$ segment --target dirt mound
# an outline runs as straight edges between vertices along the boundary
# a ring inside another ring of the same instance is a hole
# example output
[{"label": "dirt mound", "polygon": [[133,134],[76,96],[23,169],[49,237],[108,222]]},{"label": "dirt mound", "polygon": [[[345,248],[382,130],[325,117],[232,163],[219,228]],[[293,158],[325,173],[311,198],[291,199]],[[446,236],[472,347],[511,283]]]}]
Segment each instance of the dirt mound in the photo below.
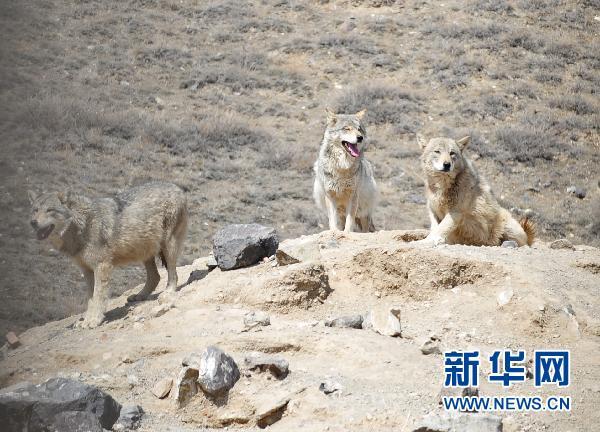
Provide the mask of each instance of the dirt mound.
[{"label": "dirt mound", "polygon": [[390,249],[374,248],[363,251],[354,256],[347,268],[349,278],[356,283],[385,294],[398,294],[402,297],[418,300],[430,300],[439,290],[450,289],[462,285],[491,280],[501,276],[502,272],[491,263],[484,263],[461,258],[451,257],[435,252],[409,248]]}]

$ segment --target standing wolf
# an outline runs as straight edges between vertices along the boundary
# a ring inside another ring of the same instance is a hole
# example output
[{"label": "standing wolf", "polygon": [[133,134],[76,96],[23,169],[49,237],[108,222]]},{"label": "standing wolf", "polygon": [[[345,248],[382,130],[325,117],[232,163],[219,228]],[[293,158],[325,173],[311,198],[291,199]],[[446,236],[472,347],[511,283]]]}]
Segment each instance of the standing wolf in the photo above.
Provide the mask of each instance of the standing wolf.
[{"label": "standing wolf", "polygon": [[88,308],[80,327],[93,328],[101,324],[104,319],[109,292],[107,284],[113,267],[143,261],[147,274],[145,286],[138,294],[129,297],[129,301],[144,300],[157,286],[160,279],[154,258],[159,256],[168,270],[167,292],[175,292],[177,285],[176,262],[186,234],[188,217],[186,198],[183,191],[174,184],[155,182],[136,187],[110,198],[91,199],[70,192],[47,193],[37,196],[29,191],[32,208],[31,224],[40,240],[48,239],[56,249],[72,257],[80,267],[87,282],[89,297]]},{"label": "standing wolf", "polygon": [[496,246],[507,240],[513,240],[520,246],[532,244],[535,234],[534,224],[525,217],[520,223],[513,219],[510,213],[499,205],[485,179],[479,176],[471,162],[463,156],[463,151],[471,139],[467,136],[457,141],[449,138],[434,138],[428,141],[422,135],[417,135],[417,140],[423,152],[421,159],[422,167],[426,177],[427,206],[431,222],[430,234],[422,242],[436,245],[441,243],[486,246]]},{"label": "standing wolf", "polygon": [[317,161],[314,166],[316,176],[314,184],[314,198],[319,208],[328,214],[329,230],[338,230],[342,228],[346,232],[357,230],[361,232],[376,231],[373,222],[373,214],[377,192],[372,166],[363,156],[366,149],[366,131],[362,122],[365,110],[352,115],[336,114],[327,108],[327,125]]}]

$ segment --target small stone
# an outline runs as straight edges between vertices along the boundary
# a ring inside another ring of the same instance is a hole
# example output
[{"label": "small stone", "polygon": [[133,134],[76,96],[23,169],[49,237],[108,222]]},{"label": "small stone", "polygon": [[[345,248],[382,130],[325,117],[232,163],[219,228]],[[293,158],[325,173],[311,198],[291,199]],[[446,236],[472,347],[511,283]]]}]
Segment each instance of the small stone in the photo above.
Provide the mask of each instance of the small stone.
[{"label": "small stone", "polygon": [[122,356],[121,361],[126,364],[130,364],[134,362],[133,358],[129,355],[125,354],[127,355]]},{"label": "small stone", "polygon": [[340,392],[343,388],[340,383],[331,380],[327,380],[319,384],[319,390],[328,395],[336,392]]},{"label": "small stone", "polygon": [[256,414],[256,424],[261,428],[265,428],[273,424],[281,419],[290,401],[290,398],[285,398],[272,401],[264,402],[257,407]]},{"label": "small stone", "polygon": [[150,312],[150,316],[156,318],[161,316],[168,312],[172,307],[173,305],[170,303],[165,303],[154,307]]},{"label": "small stone", "polygon": [[508,289],[498,293],[497,297],[497,301],[498,305],[502,307],[509,303],[512,298],[514,294],[514,293],[512,289]]},{"label": "small stone", "polygon": [[550,248],[553,249],[566,249],[575,250],[575,248],[571,242],[567,239],[563,238],[562,239],[558,239],[554,241],[550,244]]},{"label": "small stone", "polygon": [[213,254],[209,255],[207,261],[206,260],[206,265],[209,271],[213,270],[214,268],[218,267],[218,264],[214,256]]},{"label": "small stone", "polygon": [[240,373],[238,367],[233,358],[215,346],[209,346],[203,353],[200,359],[200,364],[198,382],[205,393],[215,396],[221,395],[228,392],[240,378]]},{"label": "small stone", "polygon": [[426,355],[435,354],[441,354],[441,351],[439,345],[440,341],[437,337],[433,336],[431,336],[428,340],[424,342],[420,349],[422,353],[422,354]]},{"label": "small stone", "polygon": [[138,429],[144,412],[141,406],[137,405],[131,405],[129,406],[123,406],[121,410],[119,418],[113,428],[114,431],[129,431]]},{"label": "small stone", "polygon": [[262,372],[268,371],[272,373],[276,378],[281,379],[285,378],[288,374],[289,370],[289,365],[288,361],[281,357],[264,354],[262,353],[255,352],[245,357],[244,364],[250,370],[258,370]]},{"label": "small stone", "polygon": [[283,266],[301,262],[318,261],[321,259],[320,249],[317,238],[311,237],[302,237],[295,239],[289,239],[280,243],[275,255],[277,260],[278,265]]},{"label": "small stone", "polygon": [[401,313],[400,308],[396,306],[380,306],[370,311],[363,321],[363,329],[369,328],[378,333],[386,336],[395,337],[401,336],[401,323],[400,319]]},{"label": "small stone", "polygon": [[163,378],[155,384],[153,388],[152,387],[152,392],[157,398],[162,399],[168,396],[171,390],[173,383],[172,378]]},{"label": "small stone", "polygon": [[443,406],[444,404],[444,398],[453,397],[451,398],[466,397],[479,397],[479,389],[476,387],[468,387],[464,388],[454,387],[442,387],[437,397],[438,405]]},{"label": "small stone", "polygon": [[139,381],[136,375],[128,375],[127,377],[127,381],[130,388],[132,388],[138,385]]},{"label": "small stone", "polygon": [[587,193],[585,189],[579,187],[573,186],[571,186],[567,188],[567,193],[573,194],[575,196],[580,199],[581,199],[585,198]]},{"label": "small stone", "polygon": [[506,240],[508,241],[503,241],[501,247],[506,248],[518,248],[518,243],[512,240]]},{"label": "small stone", "polygon": [[270,326],[270,316],[264,312],[260,311],[253,311],[248,313],[244,316],[243,320],[246,330],[252,329],[252,328],[260,326]]},{"label": "small stone", "polygon": [[197,382],[199,375],[199,370],[191,367],[184,367],[180,371],[171,391],[173,399],[178,407],[184,407],[198,391],[198,386]]},{"label": "small stone", "polygon": [[10,348],[14,349],[21,345],[20,339],[18,338],[14,332],[11,331],[6,334],[6,339],[8,344]]},{"label": "small stone", "polygon": [[350,315],[348,316],[344,316],[330,320],[325,321],[324,325],[327,327],[347,328],[362,329],[363,319],[362,315]]}]

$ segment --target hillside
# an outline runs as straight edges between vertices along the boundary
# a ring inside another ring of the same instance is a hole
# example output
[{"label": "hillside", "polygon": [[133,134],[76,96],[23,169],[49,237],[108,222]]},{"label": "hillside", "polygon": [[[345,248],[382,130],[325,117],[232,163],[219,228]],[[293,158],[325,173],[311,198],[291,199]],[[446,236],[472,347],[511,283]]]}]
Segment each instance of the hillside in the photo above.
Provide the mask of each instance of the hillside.
[{"label": "hillside", "polygon": [[[31,329],[21,335],[22,347],[7,352],[1,368],[0,388],[24,380],[39,382],[54,376],[74,377],[105,390],[123,404],[140,404],[145,411],[139,431],[193,431],[201,427],[257,430],[253,419],[264,409],[285,401],[280,418],[269,430],[352,431],[411,431],[424,414],[442,412],[438,405],[443,381],[443,361],[441,353],[424,355],[419,348],[434,334],[439,350],[479,350],[486,358],[494,349],[525,349],[530,360],[534,349],[569,349],[571,353],[571,384],[567,389],[550,386],[535,388],[531,378],[507,390],[482,378],[491,371],[488,362],[482,362],[479,396],[518,395],[566,395],[572,397],[572,413],[500,413],[504,432],[529,431],[592,431],[600,420],[598,409],[600,373],[597,354],[600,347],[600,306],[597,301],[600,251],[589,247],[556,250],[541,242],[532,248],[509,249],[496,247],[445,246],[432,249],[403,241],[415,237],[415,232],[391,231],[370,234],[334,234],[327,232],[303,238],[304,243],[318,245],[319,258],[286,266],[274,266],[275,260],[227,273],[217,269],[183,287],[172,308],[160,315],[158,300],[126,305],[126,295],[113,299],[109,323],[91,331],[72,329],[79,315]],[[177,377],[184,359],[215,344],[236,359],[242,375],[225,400],[212,400],[199,393],[180,409],[171,396],[159,400],[151,391],[161,379]],[[325,327],[326,320],[392,306],[400,310],[401,337],[386,336],[367,329]],[[243,359],[253,352],[279,356],[289,362],[289,375],[277,380],[267,372],[249,371]],[[245,326],[245,315],[262,310],[270,316],[270,326]],[[178,269],[182,282],[195,270],[206,274],[205,259]],[[328,395],[319,389],[322,382],[334,391]]]},{"label": "hillside", "polygon": [[[323,131],[325,106],[348,112],[368,108],[369,153],[382,194],[374,222],[380,230],[423,228],[427,222],[414,133],[461,135],[469,132],[475,139],[469,153],[507,208],[534,216],[543,239],[568,237],[576,244],[599,245],[599,83],[598,2],[594,0],[568,1],[555,0],[387,1],[216,0],[30,1],[6,0],[0,13],[0,204],[0,251],[0,335],[82,312],[85,305],[83,282],[75,265],[36,241],[31,231],[26,190],[61,190],[69,188],[94,196],[107,195],[150,179],[167,179],[188,189],[193,215],[181,265],[210,252],[213,233],[226,223],[255,221],[276,227],[283,238],[321,232],[324,224],[311,199],[312,167]],[[143,279],[141,268],[117,272],[113,284],[116,296]],[[566,191],[571,185],[586,190],[583,200]]]}]

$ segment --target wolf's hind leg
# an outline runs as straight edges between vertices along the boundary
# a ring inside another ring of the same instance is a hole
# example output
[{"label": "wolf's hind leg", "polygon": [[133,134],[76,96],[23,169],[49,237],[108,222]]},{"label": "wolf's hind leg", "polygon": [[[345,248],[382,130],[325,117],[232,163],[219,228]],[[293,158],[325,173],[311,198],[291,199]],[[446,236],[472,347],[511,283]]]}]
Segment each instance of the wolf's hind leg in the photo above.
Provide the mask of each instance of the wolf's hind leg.
[{"label": "wolf's hind leg", "polygon": [[144,286],[141,291],[128,297],[127,301],[130,302],[142,301],[147,299],[150,294],[154,291],[160,280],[160,275],[159,275],[154,257],[153,257],[144,262],[146,273],[146,281]]},{"label": "wolf's hind leg", "polygon": [[177,289],[177,270],[176,265],[179,252],[179,248],[178,239],[173,235],[166,243],[162,250],[162,254],[167,270],[168,276],[167,285],[165,291],[175,292]]},{"label": "wolf's hind leg", "polygon": [[506,222],[503,235],[501,240],[505,241],[510,240],[515,241],[519,247],[527,245],[527,235],[522,227],[516,220],[511,217],[509,217]]}]

